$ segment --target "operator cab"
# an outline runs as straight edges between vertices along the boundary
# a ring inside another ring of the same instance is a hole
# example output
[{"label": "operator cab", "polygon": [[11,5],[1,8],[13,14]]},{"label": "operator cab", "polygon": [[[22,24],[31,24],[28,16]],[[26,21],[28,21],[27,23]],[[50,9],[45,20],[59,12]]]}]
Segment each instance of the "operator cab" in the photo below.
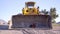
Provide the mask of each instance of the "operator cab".
[{"label": "operator cab", "polygon": [[26,7],[31,8],[33,8],[35,4],[35,2],[26,2],[25,5],[26,3]]}]

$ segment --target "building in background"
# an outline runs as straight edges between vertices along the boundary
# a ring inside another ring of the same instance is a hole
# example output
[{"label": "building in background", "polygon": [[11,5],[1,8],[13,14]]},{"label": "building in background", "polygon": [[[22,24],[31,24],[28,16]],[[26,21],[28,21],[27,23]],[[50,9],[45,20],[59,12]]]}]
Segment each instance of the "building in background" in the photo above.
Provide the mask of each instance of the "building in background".
[{"label": "building in background", "polygon": [[0,19],[0,30],[3,30],[8,29],[9,25],[8,27],[8,23],[3,20]]}]

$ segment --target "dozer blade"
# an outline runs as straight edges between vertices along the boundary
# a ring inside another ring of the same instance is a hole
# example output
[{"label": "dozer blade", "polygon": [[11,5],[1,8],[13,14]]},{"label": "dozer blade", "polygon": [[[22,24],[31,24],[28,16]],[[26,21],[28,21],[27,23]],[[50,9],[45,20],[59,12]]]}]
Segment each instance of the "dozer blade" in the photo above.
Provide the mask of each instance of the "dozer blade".
[{"label": "dozer blade", "polygon": [[48,15],[13,15],[12,18],[12,28],[47,28],[51,29],[52,27],[51,21],[51,17]]}]

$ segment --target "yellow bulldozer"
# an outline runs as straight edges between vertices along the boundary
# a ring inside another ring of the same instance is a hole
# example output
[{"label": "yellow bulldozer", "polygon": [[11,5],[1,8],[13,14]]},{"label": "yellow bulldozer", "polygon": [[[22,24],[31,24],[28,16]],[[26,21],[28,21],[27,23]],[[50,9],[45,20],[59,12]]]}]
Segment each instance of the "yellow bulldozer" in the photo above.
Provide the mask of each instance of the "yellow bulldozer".
[{"label": "yellow bulldozer", "polygon": [[50,15],[46,15],[40,14],[39,7],[36,8],[35,6],[35,2],[25,2],[25,8],[22,9],[22,14],[18,15],[13,15],[12,18],[12,28],[42,28],[40,29],[45,28],[52,29],[51,18],[51,16]]},{"label": "yellow bulldozer", "polygon": [[37,8],[33,5],[35,5],[35,2],[28,2],[24,3],[26,4],[25,8],[22,9],[23,16],[24,15],[39,15],[39,7]]}]

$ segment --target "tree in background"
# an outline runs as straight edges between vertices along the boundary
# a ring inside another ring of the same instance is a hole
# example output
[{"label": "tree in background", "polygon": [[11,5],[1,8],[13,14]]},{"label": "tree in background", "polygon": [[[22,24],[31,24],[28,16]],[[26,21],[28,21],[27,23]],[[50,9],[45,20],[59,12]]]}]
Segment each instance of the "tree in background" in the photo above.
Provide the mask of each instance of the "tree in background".
[{"label": "tree in background", "polygon": [[57,13],[56,12],[56,8],[51,8],[49,13],[49,11],[46,11],[46,9],[42,10],[41,12],[46,15],[50,15],[52,19],[52,23],[56,23],[55,19],[58,17]]},{"label": "tree in background", "polygon": [[56,14],[56,8],[51,8],[50,10],[50,14],[52,18],[52,23],[56,23],[55,19],[59,16]]},{"label": "tree in background", "polygon": [[58,16],[56,12],[56,8],[51,8],[49,13],[49,11],[46,11],[46,9],[42,10],[41,12],[46,15],[50,15],[52,18],[52,23],[56,23],[55,19],[58,17]]},{"label": "tree in background", "polygon": [[40,11],[46,15],[48,14],[48,10],[47,12],[45,8],[44,10]]}]

